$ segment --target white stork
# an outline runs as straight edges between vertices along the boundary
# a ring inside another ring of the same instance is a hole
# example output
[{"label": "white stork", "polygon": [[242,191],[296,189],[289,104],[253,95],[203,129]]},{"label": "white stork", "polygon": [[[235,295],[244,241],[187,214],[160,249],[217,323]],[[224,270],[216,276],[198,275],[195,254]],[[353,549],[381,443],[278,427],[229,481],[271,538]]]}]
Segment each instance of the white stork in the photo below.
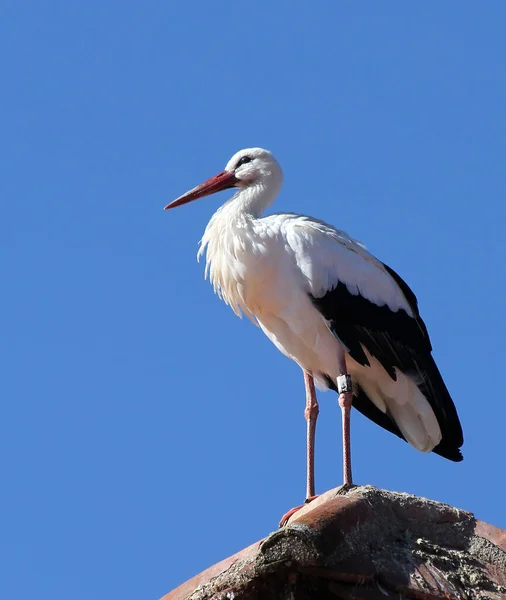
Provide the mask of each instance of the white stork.
[{"label": "white stork", "polygon": [[322,221],[297,214],[275,214],[262,217],[262,213],[272,204],[282,186],[283,174],[278,162],[269,151],[259,148],[240,150],[230,160],[223,171],[168,204],[165,209],[173,208],[225,189],[237,188],[236,193],[213,215],[203,235],[198,258],[206,251],[206,272],[216,292],[240,317],[243,313],[258,325],[279,350],[298,364],[303,369],[306,391],[307,449],[307,502],[314,498],[314,440],[318,407],[314,384],[337,391],[342,412],[344,485],[352,485],[350,442],[350,410],[352,405],[377,424],[400,437],[422,452],[434,452],[452,461],[461,461],[462,431],[456,409],[431,354],[431,345],[425,324],[420,316],[416,296],[396,272],[369,253],[362,244]]}]

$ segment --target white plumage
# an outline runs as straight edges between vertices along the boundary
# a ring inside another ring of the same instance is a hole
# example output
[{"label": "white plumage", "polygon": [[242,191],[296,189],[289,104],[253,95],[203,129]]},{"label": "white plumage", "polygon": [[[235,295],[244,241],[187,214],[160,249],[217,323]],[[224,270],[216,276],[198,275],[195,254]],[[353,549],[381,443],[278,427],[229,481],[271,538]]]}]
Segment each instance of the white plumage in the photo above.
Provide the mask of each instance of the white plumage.
[{"label": "white plumage", "polygon": [[[335,387],[344,364],[353,381],[354,401],[370,401],[389,421],[381,422],[381,416],[357,408],[423,452],[430,452],[442,442],[444,428],[449,439],[443,442],[440,453],[458,461],[462,434],[453,404],[430,354],[430,343],[413,294],[398,276],[370,253],[362,244],[322,221],[294,214],[261,215],[279,193],[283,179],[281,168],[270,152],[259,148],[241,150],[231,158],[223,172],[187,193],[166,207],[171,208],[222,189],[237,187],[238,191],[212,217],[204,233],[198,255],[206,254],[206,272],[216,292],[240,317],[243,313],[259,326],[280,351],[293,360],[323,388]],[[413,347],[403,339],[406,325],[413,329]],[[397,316],[400,323],[399,336],[395,333]],[[353,310],[340,310],[339,306],[353,306]],[[377,327],[373,320],[384,320]],[[451,451],[445,453],[447,444]]]},{"label": "white plumage", "polygon": [[[359,294],[378,305],[385,305],[394,312],[402,308],[412,317],[412,311],[401,290],[379,261],[360,244],[342,231],[308,217],[288,214],[278,214],[257,218],[240,210],[241,206],[232,199],[217,211],[205,230],[198,257],[206,251],[206,270],[215,291],[239,316],[246,315],[261,328],[278,349],[314,376],[319,387],[325,390],[328,386],[319,373],[329,374],[335,382],[338,375],[335,358],[340,350],[339,342],[330,330],[326,321],[312,303],[308,294],[318,298],[333,289],[338,281],[344,282],[351,295]],[[371,367],[363,367],[348,356],[346,362],[350,374],[380,410],[391,414],[407,441],[420,451],[429,452],[441,441],[441,432],[433,412],[411,376],[401,376],[394,382],[376,359],[370,359]]]}]

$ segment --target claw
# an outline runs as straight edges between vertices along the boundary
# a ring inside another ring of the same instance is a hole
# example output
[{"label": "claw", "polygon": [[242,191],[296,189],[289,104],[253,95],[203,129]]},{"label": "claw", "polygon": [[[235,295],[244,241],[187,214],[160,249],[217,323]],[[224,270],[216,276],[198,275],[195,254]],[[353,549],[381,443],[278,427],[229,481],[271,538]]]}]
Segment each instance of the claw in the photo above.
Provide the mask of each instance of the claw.
[{"label": "claw", "polygon": [[308,497],[305,501],[304,504],[293,508],[283,515],[279,523],[279,528],[284,527],[288,522],[291,517],[297,512],[312,501],[318,497],[318,495]]}]

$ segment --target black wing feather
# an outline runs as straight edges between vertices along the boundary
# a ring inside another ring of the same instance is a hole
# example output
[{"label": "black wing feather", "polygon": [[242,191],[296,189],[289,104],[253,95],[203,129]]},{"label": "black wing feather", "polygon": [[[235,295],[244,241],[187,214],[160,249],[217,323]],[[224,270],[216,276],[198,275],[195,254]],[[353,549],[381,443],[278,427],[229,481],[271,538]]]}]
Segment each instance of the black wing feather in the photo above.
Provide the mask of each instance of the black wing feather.
[{"label": "black wing feather", "polygon": [[[363,347],[380,362],[392,379],[396,380],[395,367],[407,374],[416,376],[420,382],[418,386],[431,405],[441,429],[443,439],[433,451],[453,461],[463,460],[459,449],[463,443],[462,430],[455,406],[431,354],[432,348],[426,326],[420,316],[416,295],[394,270],[384,264],[386,270],[399,286],[412,310],[413,318],[403,308],[394,313],[387,305],[380,306],[359,295],[352,295],[341,281],[334,289],[321,298],[310,297],[316,307],[330,324],[330,328],[355,361],[364,366],[370,366]],[[354,399],[354,405],[359,411],[382,427],[404,439],[393,419],[379,410],[361,389]]]}]

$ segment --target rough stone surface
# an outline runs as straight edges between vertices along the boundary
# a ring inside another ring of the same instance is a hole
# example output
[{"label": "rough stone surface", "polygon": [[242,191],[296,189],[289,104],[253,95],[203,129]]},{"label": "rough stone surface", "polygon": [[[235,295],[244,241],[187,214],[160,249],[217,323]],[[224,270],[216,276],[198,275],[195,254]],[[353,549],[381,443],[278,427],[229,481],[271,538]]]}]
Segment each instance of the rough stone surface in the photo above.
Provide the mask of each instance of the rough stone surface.
[{"label": "rough stone surface", "polygon": [[269,600],[273,599],[372,600],[405,599],[426,600],[506,600],[506,532],[475,519],[471,513],[440,503],[402,493],[387,492],[368,485],[344,492],[338,488],[324,494],[295,514],[286,526],[233,556],[213,566],[166,595],[162,600]]}]

